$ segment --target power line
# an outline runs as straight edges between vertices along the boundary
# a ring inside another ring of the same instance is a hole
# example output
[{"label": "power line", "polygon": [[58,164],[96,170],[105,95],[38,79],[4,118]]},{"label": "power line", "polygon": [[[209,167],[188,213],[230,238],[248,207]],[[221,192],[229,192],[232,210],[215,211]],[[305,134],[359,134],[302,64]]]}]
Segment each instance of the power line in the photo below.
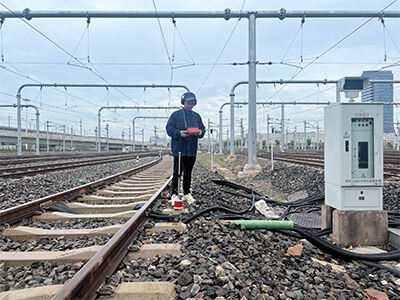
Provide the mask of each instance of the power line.
[{"label": "power line", "polygon": [[[42,32],[28,22],[22,18],[19,18],[20,20],[30,27],[40,35],[50,42],[52,44],[73,59],[78,62],[78,64],[82,66],[83,68],[88,70],[96,76],[105,82],[110,85],[112,85],[109,81],[104,78],[100,73],[94,71],[85,64],[75,57],[68,51],[62,47]],[[127,95],[126,93],[122,92],[119,88],[115,88],[117,91],[129,99],[136,104],[140,106],[141,105]],[[15,15],[15,13],[5,5],[4,4],[0,2],[1,7],[2,6],[13,14]]]},{"label": "power line", "polygon": [[[220,52],[211,68],[210,69],[205,78],[196,92],[197,93],[201,90],[206,82],[213,71],[215,67],[223,53],[230,40],[234,33],[238,25],[241,20],[241,18],[238,18],[238,19],[229,36],[228,37],[228,38]],[[242,14],[246,0],[243,0],[242,6],[240,11]]]},{"label": "power line", "polygon": [[[296,77],[303,71],[311,65],[317,60],[319,59],[327,53],[345,40],[360,29],[371,21],[375,17],[371,17],[364,22],[360,25],[347,34],[341,39],[335,43],[310,62],[304,67],[294,74],[294,75],[288,80],[291,81]],[[399,0],[394,0],[380,11],[379,14],[381,13],[398,1]],[[288,85],[284,84],[280,89],[273,94],[270,98],[271,99],[276,95],[284,88]]]}]

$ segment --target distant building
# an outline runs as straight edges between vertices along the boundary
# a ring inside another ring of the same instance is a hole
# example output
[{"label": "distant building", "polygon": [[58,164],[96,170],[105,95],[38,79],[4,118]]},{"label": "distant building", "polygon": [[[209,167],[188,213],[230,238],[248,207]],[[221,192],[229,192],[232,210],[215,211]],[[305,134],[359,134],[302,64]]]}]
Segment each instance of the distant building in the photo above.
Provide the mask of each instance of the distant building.
[{"label": "distant building", "polygon": [[[362,92],[362,102],[393,102],[393,84],[387,83],[370,83],[367,88],[367,89]],[[394,132],[393,119],[393,106],[384,105],[383,110],[384,132],[387,133]],[[362,74],[363,77],[369,77],[370,80],[393,80],[393,73],[389,69],[384,71],[363,71]]]}]

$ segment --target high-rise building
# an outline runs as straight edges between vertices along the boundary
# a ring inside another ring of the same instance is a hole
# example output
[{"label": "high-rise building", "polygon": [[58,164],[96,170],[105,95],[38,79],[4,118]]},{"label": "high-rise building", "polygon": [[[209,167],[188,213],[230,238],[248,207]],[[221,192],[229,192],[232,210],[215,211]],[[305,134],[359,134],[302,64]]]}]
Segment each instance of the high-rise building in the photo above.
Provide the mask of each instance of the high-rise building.
[{"label": "high-rise building", "polygon": [[[393,102],[393,84],[389,83],[369,83],[367,89],[362,92],[362,102]],[[389,105],[385,105],[383,108],[383,118],[384,124],[383,128],[385,133],[389,133],[394,132],[393,119],[393,106]],[[393,80],[393,73],[389,69],[384,71],[363,71],[362,74],[363,77],[367,77],[371,80]]]}]

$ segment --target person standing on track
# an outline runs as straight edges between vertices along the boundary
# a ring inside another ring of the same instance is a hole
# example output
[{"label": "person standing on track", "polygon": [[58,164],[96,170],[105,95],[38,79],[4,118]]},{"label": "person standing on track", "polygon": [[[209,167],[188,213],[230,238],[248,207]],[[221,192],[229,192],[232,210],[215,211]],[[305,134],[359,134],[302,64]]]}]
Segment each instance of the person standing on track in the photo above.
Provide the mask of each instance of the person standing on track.
[{"label": "person standing on track", "polygon": [[[198,143],[198,139],[203,137],[205,133],[205,126],[204,126],[200,115],[192,110],[197,103],[196,95],[190,92],[186,92],[181,97],[181,102],[183,108],[172,113],[167,123],[166,128],[167,134],[172,138],[171,143],[172,154],[174,158],[171,198],[172,204],[178,197],[178,181],[179,173],[183,171],[183,199],[190,203],[196,202],[190,192],[192,170],[196,160],[197,149]],[[179,152],[181,152],[181,170],[178,170],[179,166]]]}]

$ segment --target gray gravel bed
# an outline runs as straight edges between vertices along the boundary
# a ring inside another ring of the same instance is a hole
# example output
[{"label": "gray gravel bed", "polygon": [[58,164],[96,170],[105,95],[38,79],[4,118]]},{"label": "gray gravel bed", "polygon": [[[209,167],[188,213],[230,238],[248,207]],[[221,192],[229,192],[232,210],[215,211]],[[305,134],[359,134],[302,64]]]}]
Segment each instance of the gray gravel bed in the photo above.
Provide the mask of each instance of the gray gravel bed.
[{"label": "gray gravel bed", "polygon": [[[264,171],[256,176],[255,180],[265,180],[271,182],[274,187],[281,192],[287,195],[289,195],[298,191],[307,190],[310,195],[324,192],[324,172],[320,170],[303,166],[293,165],[285,163],[274,162],[274,168],[275,172],[271,174],[269,171],[271,167],[270,160],[264,159],[259,159],[258,161]],[[383,208],[386,210],[400,210],[400,184],[395,183],[385,182],[383,190]]]},{"label": "gray gravel bed", "polygon": [[5,251],[9,252],[20,251],[24,252],[27,251],[62,251],[75,249],[87,247],[95,245],[103,245],[109,240],[110,236],[106,236],[98,237],[100,236],[92,237],[83,236],[76,239],[72,239],[63,237],[53,238],[42,238],[39,240],[33,240],[15,241],[11,239],[3,237],[0,237],[0,251]]},{"label": "gray gravel bed", "polygon": [[90,229],[103,227],[113,225],[120,224],[124,224],[127,220],[97,220],[87,221],[77,220],[66,222],[61,221],[53,222],[48,222],[36,221],[31,218],[22,221],[17,224],[21,226],[26,226],[39,228],[51,230],[52,229]]},{"label": "gray gravel bed", "polygon": [[33,263],[31,266],[24,266],[18,267],[6,266],[2,263],[0,263],[0,291],[6,291],[46,285],[62,284],[74,276],[77,271],[81,268],[82,264],[83,263],[60,265],[55,264],[57,263],[50,264],[46,262]]},{"label": "gray gravel bed", "polygon": [[[214,299],[219,296],[229,299],[240,299],[244,296],[248,299],[355,299],[368,299],[363,293],[364,289],[373,288],[386,293],[390,299],[400,299],[399,278],[384,270],[374,270],[360,264],[334,259],[329,255],[323,253],[306,241],[275,232],[263,230],[244,230],[225,221],[217,220],[208,213],[188,224],[187,232],[182,233],[174,231],[147,235],[145,228],[131,248],[134,252],[143,241],[147,243],[179,241],[183,248],[183,254],[180,258],[170,257],[158,257],[148,260],[141,259],[129,261],[125,260],[111,278],[106,281],[103,290],[112,292],[120,281],[168,281],[176,283],[177,299]],[[214,200],[230,202],[231,196],[225,193],[223,195],[209,179],[218,177],[196,164],[193,176],[193,194],[197,202],[188,208],[191,213],[202,208],[211,206]],[[286,255],[287,248],[300,243],[304,246],[302,255],[299,257]],[[311,257],[344,267],[346,272],[342,273],[329,266],[324,266],[311,260]],[[248,204],[247,200],[232,199],[231,203],[239,208]]]},{"label": "gray gravel bed", "polygon": [[27,177],[16,179],[0,178],[0,210],[29,202],[33,200],[59,192],[115,174],[144,164],[157,158],[155,157],[141,158],[138,164],[134,159],[131,160],[84,167],[57,171],[44,174],[39,174],[31,177]]}]

